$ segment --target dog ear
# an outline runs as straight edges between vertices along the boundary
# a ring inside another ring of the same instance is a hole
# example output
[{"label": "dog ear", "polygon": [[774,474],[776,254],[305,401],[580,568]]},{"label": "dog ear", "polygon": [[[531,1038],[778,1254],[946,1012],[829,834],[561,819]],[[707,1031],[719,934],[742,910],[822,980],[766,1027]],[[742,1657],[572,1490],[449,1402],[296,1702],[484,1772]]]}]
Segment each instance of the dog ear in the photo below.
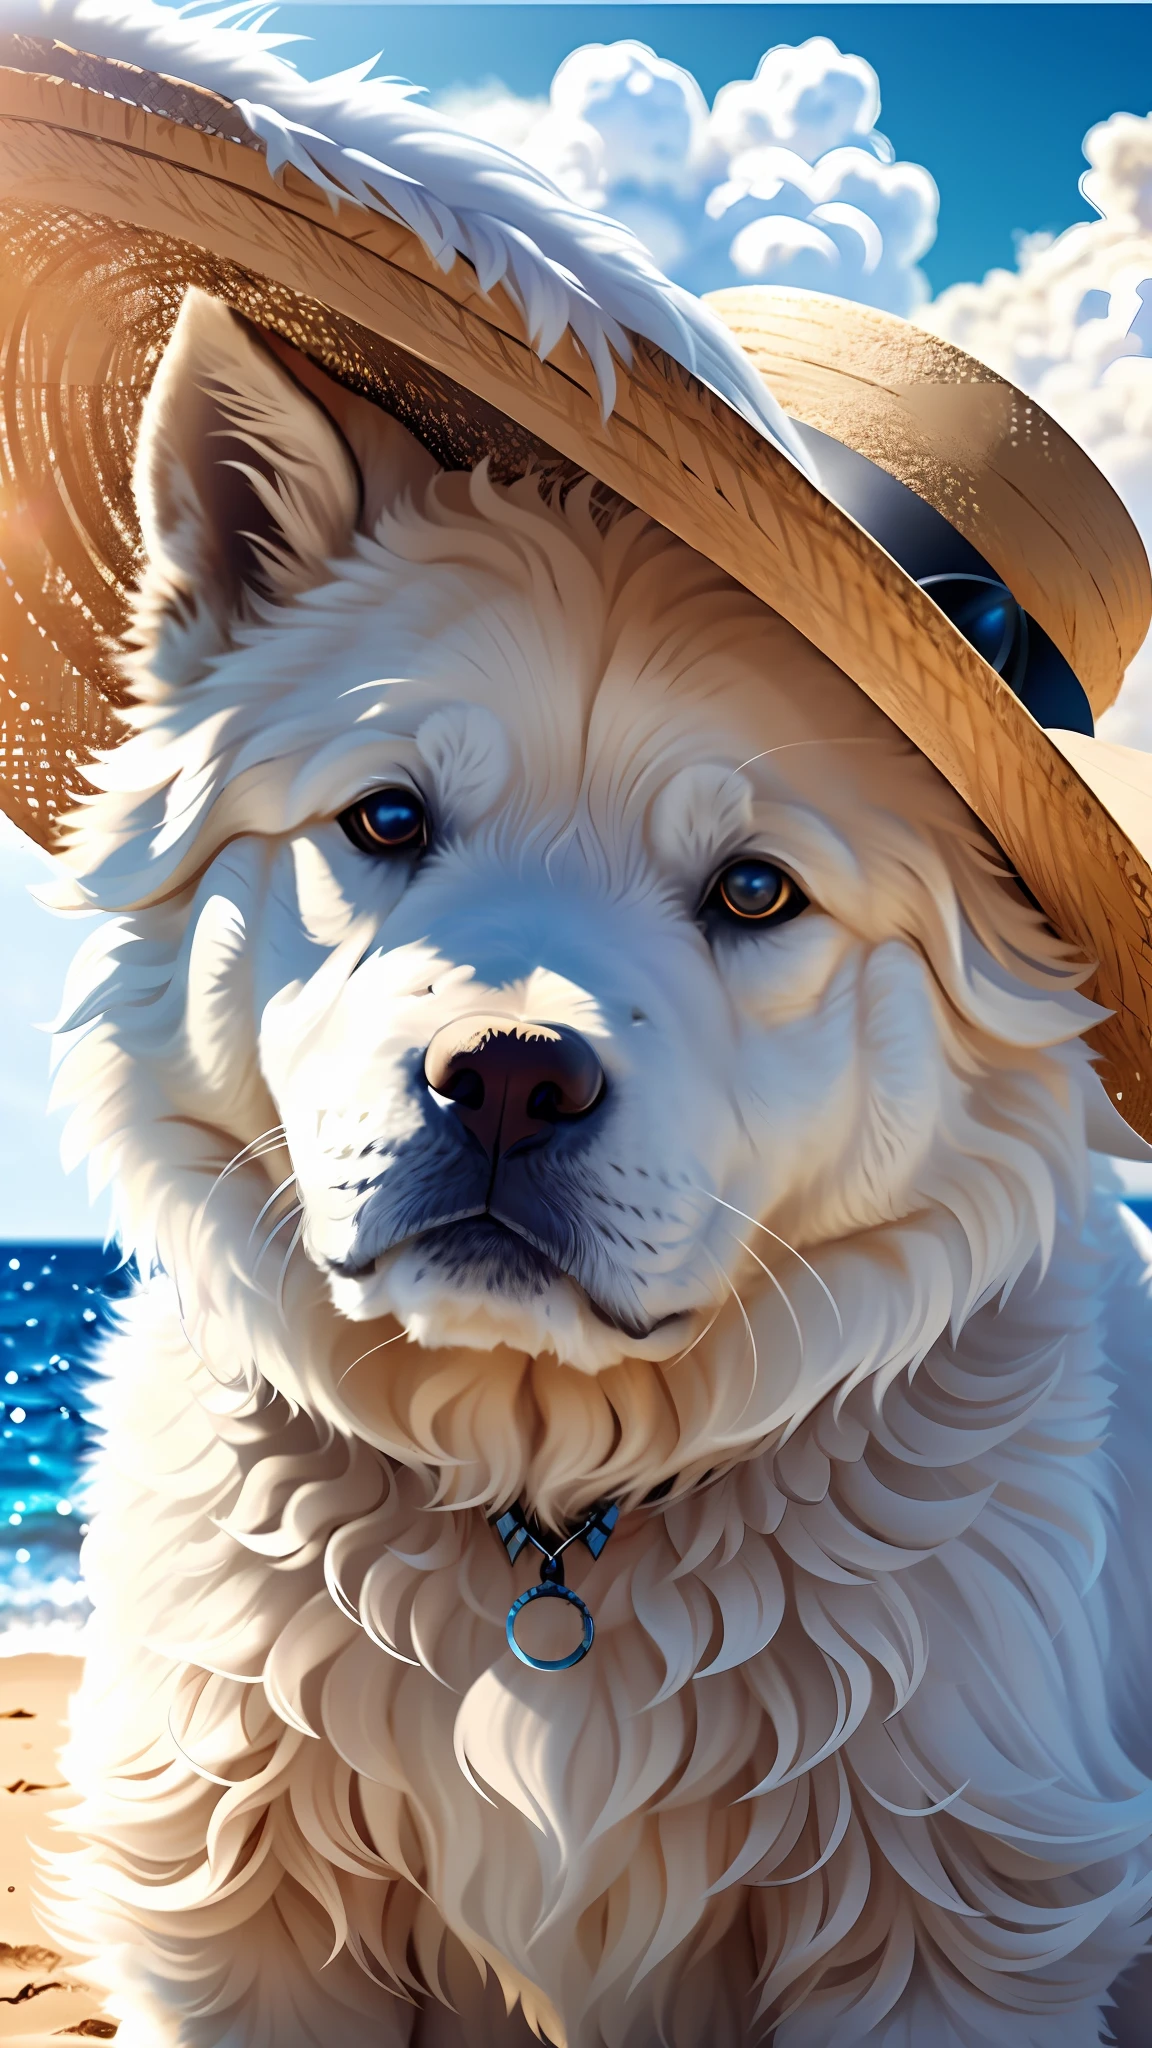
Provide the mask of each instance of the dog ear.
[{"label": "dog ear", "polygon": [[362,491],[359,469],[343,435],[321,405],[298,384],[251,327],[221,302],[197,290],[188,292],[143,410],[134,471],[134,488],[147,560],[134,611],[130,668],[136,683],[185,684],[202,674],[211,658],[227,647],[237,626],[254,617],[265,602],[282,602],[325,579],[327,562],[349,549],[359,516]]}]

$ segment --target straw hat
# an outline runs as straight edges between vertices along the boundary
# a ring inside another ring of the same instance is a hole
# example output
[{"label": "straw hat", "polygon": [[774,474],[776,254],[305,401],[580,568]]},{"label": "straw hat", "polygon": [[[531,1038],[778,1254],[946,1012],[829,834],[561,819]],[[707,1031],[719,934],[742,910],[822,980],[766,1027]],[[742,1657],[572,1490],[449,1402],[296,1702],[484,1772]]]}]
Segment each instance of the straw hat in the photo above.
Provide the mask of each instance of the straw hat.
[{"label": "straw hat", "polygon": [[1098,965],[1089,992],[1114,1014],[1093,1035],[1110,1095],[1133,1128],[1152,1137],[1152,758],[1090,737],[1144,636],[1152,607],[1148,563],[1127,514],[1083,452],[1031,402],[975,360],[898,319],[814,294],[760,289],[718,293],[707,307],[667,282],[627,232],[574,206],[531,169],[412,104],[403,88],[345,76],[311,86],[276,58],[266,34],[209,28],[153,5],[60,0],[47,19],[35,0],[7,0],[0,75],[0,805],[45,844],[93,749],[118,737],[115,648],[140,558],[129,471],[141,405],[188,285],[214,293],[348,387],[394,412],[450,467],[490,457],[498,477],[538,467],[559,486],[583,471],[644,509],[778,610],[862,688],[962,794],[1059,931]]}]

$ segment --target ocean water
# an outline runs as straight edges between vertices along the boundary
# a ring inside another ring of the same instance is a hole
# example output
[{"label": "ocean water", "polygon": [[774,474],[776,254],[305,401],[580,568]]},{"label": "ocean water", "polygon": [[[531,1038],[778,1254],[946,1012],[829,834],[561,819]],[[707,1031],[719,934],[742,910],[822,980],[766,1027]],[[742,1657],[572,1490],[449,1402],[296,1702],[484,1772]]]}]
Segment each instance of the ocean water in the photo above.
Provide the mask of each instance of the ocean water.
[{"label": "ocean water", "polygon": [[95,1442],[89,1414],[94,1358],[115,1314],[115,1303],[131,1286],[131,1275],[120,1267],[118,1254],[95,1243],[0,1244],[0,1651],[22,1648],[29,1635],[45,1647],[66,1647],[89,1613],[79,1566],[79,1551],[85,1528],[85,1471]]},{"label": "ocean water", "polygon": [[[115,1320],[116,1304],[133,1286],[132,1272],[121,1265],[117,1251],[94,1243],[44,1244],[0,1243],[0,1654],[31,1646],[69,1649],[89,1612],[78,1556],[85,1528],[85,1472],[96,1444],[89,1410],[101,1341]],[[1129,1206],[1152,1228],[1152,1198],[1130,1199]]]}]

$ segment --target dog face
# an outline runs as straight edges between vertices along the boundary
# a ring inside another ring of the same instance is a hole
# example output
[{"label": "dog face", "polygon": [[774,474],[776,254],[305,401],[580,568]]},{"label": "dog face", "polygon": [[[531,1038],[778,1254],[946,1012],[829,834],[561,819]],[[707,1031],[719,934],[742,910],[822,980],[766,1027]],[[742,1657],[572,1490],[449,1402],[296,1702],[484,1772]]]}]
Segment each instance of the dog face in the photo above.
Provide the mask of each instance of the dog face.
[{"label": "dog face", "polygon": [[[1012,886],[953,792],[828,661],[721,572],[634,511],[595,516],[587,489],[550,506],[535,485],[440,473],[410,437],[363,402],[307,389],[223,306],[190,294],[144,415],[136,482],[149,561],[137,614],[136,733],[104,770],[106,791],[77,827],[91,898],[130,907],[131,932],[152,944],[168,1027],[145,1043],[127,1005],[113,1034],[167,1107],[238,1144],[282,1126],[303,1248],[343,1322],[393,1321],[426,1351],[516,1352],[594,1377],[630,1362],[667,1377],[713,1325],[752,1338],[766,1317],[779,1336],[755,1365],[779,1417],[819,1397],[845,1368],[843,1304],[823,1349],[799,1325],[801,1294],[829,1321],[821,1251],[943,1211],[968,1249],[952,1254],[959,1290],[975,1299],[1042,1230],[1070,1082],[1063,1046],[1094,1014],[1071,990],[1079,972]],[[288,1241],[275,1201],[245,1256],[274,1264]],[[1001,1237],[994,1251],[973,1222],[993,1183]]]}]

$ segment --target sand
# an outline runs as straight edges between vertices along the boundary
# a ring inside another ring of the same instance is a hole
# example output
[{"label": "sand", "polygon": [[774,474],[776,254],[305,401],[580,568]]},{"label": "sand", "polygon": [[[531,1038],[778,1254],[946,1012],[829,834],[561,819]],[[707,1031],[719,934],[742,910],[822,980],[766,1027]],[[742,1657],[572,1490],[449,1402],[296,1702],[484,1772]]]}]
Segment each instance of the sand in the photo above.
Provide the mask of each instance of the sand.
[{"label": "sand", "polygon": [[51,1845],[54,1832],[48,1816],[68,1805],[71,1796],[62,1785],[56,1756],[65,1734],[66,1702],[80,1680],[80,1659],[41,1653],[0,1658],[0,2043],[5,2048],[63,2048],[68,2041],[113,2038],[116,2024],[103,2015],[100,2001],[38,1924],[33,1907],[33,1845]]}]

